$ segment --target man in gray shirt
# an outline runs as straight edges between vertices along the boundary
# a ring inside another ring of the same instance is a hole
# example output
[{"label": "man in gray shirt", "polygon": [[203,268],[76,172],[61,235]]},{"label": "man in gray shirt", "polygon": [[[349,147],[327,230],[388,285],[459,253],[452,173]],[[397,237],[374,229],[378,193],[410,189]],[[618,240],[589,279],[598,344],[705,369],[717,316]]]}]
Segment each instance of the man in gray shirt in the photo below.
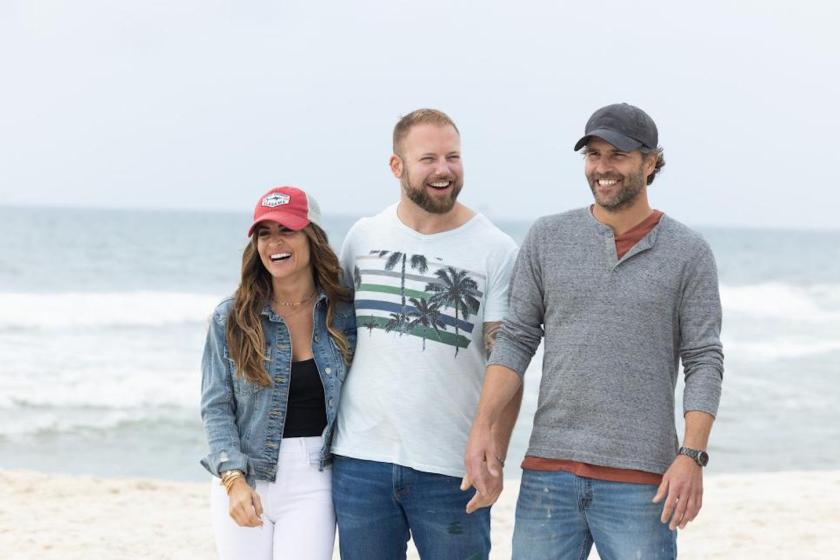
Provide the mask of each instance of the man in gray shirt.
[{"label": "man in gray shirt", "polygon": [[[593,206],[541,218],[533,225],[519,253],[511,281],[509,310],[488,366],[465,457],[468,481],[476,485],[481,506],[492,504],[502,489],[501,462],[490,428],[521,385],[524,373],[543,336],[545,349],[538,407],[523,470],[513,542],[514,559],[585,558],[594,542],[601,558],[676,558],[676,527],[682,528],[699,513],[702,497],[702,468],[708,462],[707,443],[720,398],[724,356],[719,338],[721,317],[716,266],[709,246],[697,233],[649,205],[647,189],[664,163],[655,122],[643,111],[626,103],[599,108],[590,118],[575,150],[584,149],[586,176],[595,200]],[[674,398],[679,361],[683,360],[685,434],[680,448],[674,420]]]}]

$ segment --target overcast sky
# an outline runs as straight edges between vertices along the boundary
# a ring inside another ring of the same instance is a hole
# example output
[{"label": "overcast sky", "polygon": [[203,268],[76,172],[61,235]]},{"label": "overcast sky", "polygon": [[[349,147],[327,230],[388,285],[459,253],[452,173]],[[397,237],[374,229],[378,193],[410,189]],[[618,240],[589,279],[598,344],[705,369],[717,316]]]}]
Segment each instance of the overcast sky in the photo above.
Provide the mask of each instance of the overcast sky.
[{"label": "overcast sky", "polygon": [[259,194],[276,184],[297,184],[317,195],[328,219],[330,213],[372,214],[398,197],[398,183],[387,170],[391,129],[399,116],[424,105],[449,112],[461,130],[466,180],[461,200],[493,217],[528,219],[586,204],[591,200],[580,157],[571,150],[591,112],[603,105],[621,100],[643,107],[657,122],[668,165],[651,188],[652,205],[689,224],[800,228],[839,228],[840,201],[835,144],[840,128],[840,40],[836,31],[840,9],[832,2],[567,2],[355,0],[351,2],[180,0],[0,0],[0,204],[213,209],[249,212]]}]

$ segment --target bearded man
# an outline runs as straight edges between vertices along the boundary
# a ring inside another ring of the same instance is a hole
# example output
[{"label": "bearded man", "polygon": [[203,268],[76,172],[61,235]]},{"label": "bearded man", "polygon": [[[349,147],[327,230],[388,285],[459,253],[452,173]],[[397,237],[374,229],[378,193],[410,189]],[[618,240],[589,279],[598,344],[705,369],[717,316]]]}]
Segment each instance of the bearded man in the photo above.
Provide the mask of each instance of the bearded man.
[{"label": "bearded man", "polygon": [[[407,540],[412,537],[422,559],[488,558],[490,547],[490,518],[488,508],[469,515],[478,496],[460,489],[464,474],[463,453],[481,389],[487,358],[507,309],[509,281],[517,245],[486,218],[456,201],[464,182],[459,132],[453,121],[439,110],[421,109],[402,117],[394,128],[390,169],[400,184],[400,200],[377,215],[357,222],[348,233],[339,257],[347,280],[352,278],[359,338],[352,367],[344,384],[333,449],[333,491],[342,560],[396,559],[406,557]],[[512,397],[492,431],[506,436],[495,441],[503,458],[520,403],[521,391]]]},{"label": "bearded man", "polygon": [[[677,531],[697,516],[702,502],[702,469],[708,463],[707,443],[720,398],[724,360],[720,340],[721,311],[715,262],[708,244],[695,232],[649,205],[647,188],[664,164],[655,123],[642,109],[623,103],[602,107],[592,115],[574,150],[584,149],[585,175],[595,200],[592,206],[539,219],[531,228],[519,254],[510,287],[510,308],[489,363],[479,407],[470,435],[465,464],[484,505],[494,502],[502,486],[493,427],[520,387],[523,375],[543,336],[545,348],[538,406],[523,470],[513,538],[513,559],[585,559],[594,543],[602,560],[630,558],[675,559]],[[674,396],[680,359],[684,370],[683,412],[686,424],[682,447],[678,442],[674,418]]]}]

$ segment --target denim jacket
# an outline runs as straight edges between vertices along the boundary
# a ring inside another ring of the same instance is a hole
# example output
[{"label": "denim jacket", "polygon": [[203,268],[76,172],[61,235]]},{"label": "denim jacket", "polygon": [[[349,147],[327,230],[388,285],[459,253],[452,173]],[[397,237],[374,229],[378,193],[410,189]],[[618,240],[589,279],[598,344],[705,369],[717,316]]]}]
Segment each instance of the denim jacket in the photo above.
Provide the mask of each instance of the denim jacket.
[{"label": "denim jacket", "polygon": [[[261,314],[267,354],[266,369],[272,380],[272,386],[262,387],[236,375],[236,368],[230,357],[225,335],[225,325],[233,305],[233,298],[228,298],[218,305],[212,316],[201,365],[202,373],[201,413],[210,452],[200,463],[213,475],[220,476],[220,472],[235,469],[243,471],[250,485],[254,486],[256,480],[275,481],[279,449],[283,433],[288,403],[292,354],[290,334],[283,320],[267,303]],[[318,461],[320,470],[332,459],[329,452],[341,390],[349,365],[345,364],[338,348],[328,334],[326,326],[327,296],[321,291],[314,307],[312,348],[315,361],[325,392],[327,425],[323,433],[323,444]],[[333,325],[347,336],[351,351],[355,349],[356,333],[355,313],[352,304],[340,302],[335,307]]]}]

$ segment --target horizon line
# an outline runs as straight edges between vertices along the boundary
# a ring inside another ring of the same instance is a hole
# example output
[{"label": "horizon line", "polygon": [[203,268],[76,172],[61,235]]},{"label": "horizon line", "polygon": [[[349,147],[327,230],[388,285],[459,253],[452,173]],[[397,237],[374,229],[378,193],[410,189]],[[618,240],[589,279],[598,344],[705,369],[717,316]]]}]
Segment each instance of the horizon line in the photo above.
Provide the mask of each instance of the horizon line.
[{"label": "horizon line", "polygon": [[[251,207],[242,211],[208,207],[197,208],[189,207],[157,207],[145,206],[137,207],[94,205],[78,205],[11,203],[0,203],[0,210],[7,209],[15,209],[36,210],[40,209],[109,212],[177,213],[198,214],[214,214],[241,215],[244,220],[250,220]],[[836,227],[792,225],[766,226],[750,224],[712,223],[690,223],[690,227],[701,229],[725,229],[759,231],[814,233],[840,233],[840,226]],[[475,210],[493,220],[507,222],[532,223],[541,217],[564,212],[570,209],[559,209],[555,212],[541,213],[529,218],[497,215],[488,215],[487,211]],[[355,213],[337,212],[330,214],[337,217],[358,219],[375,215],[379,210],[375,210],[370,213]]]}]

